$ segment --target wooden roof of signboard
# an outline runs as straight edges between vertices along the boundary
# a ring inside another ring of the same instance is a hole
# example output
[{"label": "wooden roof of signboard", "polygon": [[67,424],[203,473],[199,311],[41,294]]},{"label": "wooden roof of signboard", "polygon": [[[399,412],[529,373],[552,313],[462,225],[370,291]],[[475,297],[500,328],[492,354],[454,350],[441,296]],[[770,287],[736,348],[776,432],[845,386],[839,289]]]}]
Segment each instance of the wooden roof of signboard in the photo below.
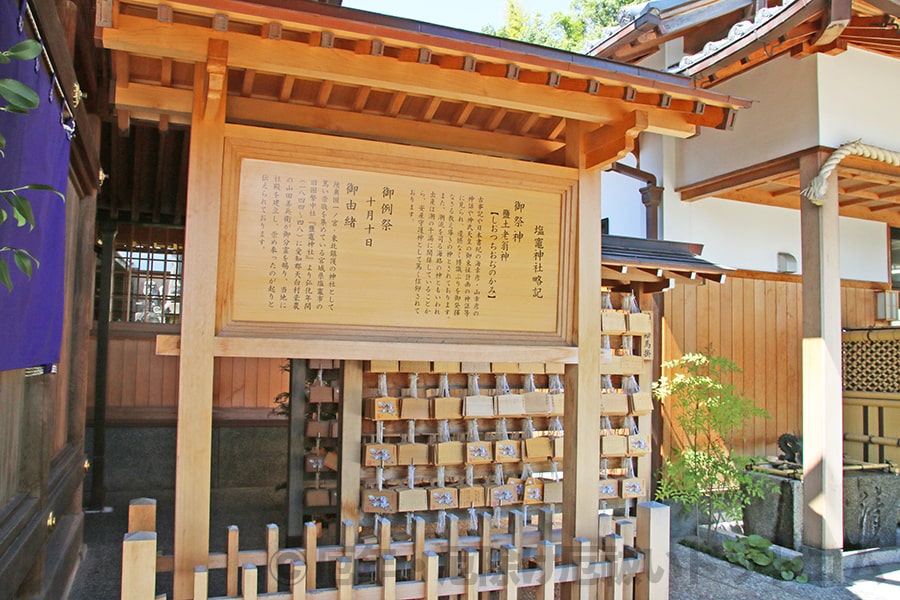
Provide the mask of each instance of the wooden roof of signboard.
[{"label": "wooden roof of signboard", "polygon": [[152,0],[106,1],[96,35],[112,53],[112,76],[116,83],[114,101],[121,130],[133,120],[158,122],[161,127],[188,124],[193,76],[192,64],[205,59],[209,39],[228,40],[229,121],[306,130],[322,130],[368,138],[397,139],[420,144],[446,147],[545,162],[560,162],[557,152],[564,143],[566,118],[594,123],[596,128],[620,125],[636,112],[646,116],[646,130],[682,136],[692,135],[699,126],[728,127],[732,110],[750,106],[743,100],[695,89],[687,78],[454,29],[310,2],[259,1],[252,3],[225,0],[163,3]]}]

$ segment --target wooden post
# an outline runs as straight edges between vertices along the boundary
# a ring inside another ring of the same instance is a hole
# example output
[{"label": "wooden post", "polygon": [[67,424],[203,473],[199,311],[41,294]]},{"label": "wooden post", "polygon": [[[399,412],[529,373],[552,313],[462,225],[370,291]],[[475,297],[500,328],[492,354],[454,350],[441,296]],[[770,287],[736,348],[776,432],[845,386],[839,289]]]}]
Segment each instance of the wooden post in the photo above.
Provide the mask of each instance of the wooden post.
[{"label": "wooden post", "polygon": [[356,576],[356,564],[355,560],[357,537],[358,532],[356,523],[352,521],[344,520],[341,525],[341,539],[344,550],[344,557],[350,559],[348,575],[351,587],[355,584]]},{"label": "wooden post", "polygon": [[147,498],[139,498],[130,500],[128,514],[128,533],[132,533],[138,531],[156,531],[156,507],[157,503],[155,499]]},{"label": "wooden post", "polygon": [[277,525],[271,523],[267,525],[266,536],[266,589],[267,593],[278,592],[278,568],[277,561],[279,533],[279,529]]},{"label": "wooden post", "polygon": [[448,537],[447,568],[447,577],[457,577],[459,574],[459,516],[452,514],[447,514]]},{"label": "wooden post", "polygon": [[306,587],[305,580],[307,576],[307,569],[305,564],[300,561],[293,561],[291,564],[291,584],[290,589],[292,594],[291,599],[294,600],[305,600],[306,596]]},{"label": "wooden post", "polygon": [[616,534],[610,534],[603,538],[603,549],[604,559],[609,563],[610,575],[605,581],[605,587],[604,600],[623,600],[624,576],[623,572],[624,546],[622,537]]},{"label": "wooden post", "polygon": [[[635,541],[635,527],[634,522],[627,520],[620,520],[616,522],[616,533],[621,536],[624,547],[634,547]],[[624,576],[623,583],[623,600],[633,600],[633,587],[634,576]]]},{"label": "wooden post", "polygon": [[542,572],[541,584],[536,591],[535,600],[553,600],[555,597],[555,546],[553,542],[545,539],[539,542],[537,549],[537,559],[538,565]]},{"label": "wooden post", "polygon": [[425,528],[426,524],[424,518],[416,516],[413,521],[413,545],[413,579],[418,580],[422,580],[424,573],[424,562],[423,557],[425,550]]},{"label": "wooden post", "polygon": [[344,360],[342,373],[343,387],[341,391],[341,436],[339,457],[340,465],[340,478],[339,495],[341,520],[359,521],[359,494],[362,447],[362,403],[363,365],[362,361]]},{"label": "wooden post", "polygon": [[397,594],[396,581],[396,559],[393,555],[381,555],[379,581],[382,587],[382,596],[383,600],[394,600]]},{"label": "wooden post", "polygon": [[463,562],[463,573],[465,580],[465,587],[464,600],[476,600],[478,597],[478,588],[479,570],[478,566],[479,560],[479,552],[471,548],[465,548],[462,550]]},{"label": "wooden post", "polygon": [[[492,524],[492,515],[489,513],[481,513],[481,537],[479,543],[479,550],[481,557],[480,572],[486,574],[492,572],[492,551],[491,546]],[[490,594],[486,592],[482,594],[482,600],[488,600]]]},{"label": "wooden post", "polygon": [[102,243],[101,258],[101,269],[99,283],[99,298],[108,300],[98,303],[96,355],[95,366],[94,415],[91,490],[88,506],[95,510],[102,510],[105,503],[105,432],[108,357],[109,337],[110,303],[114,265],[116,227],[115,223],[101,222],[100,233]]},{"label": "wooden post", "polygon": [[570,597],[574,600],[588,600],[591,596],[591,591],[593,579],[588,576],[589,565],[591,561],[591,545],[590,541],[582,538],[575,538],[571,543],[571,549],[572,563],[576,566],[577,578],[569,588]]},{"label": "wooden post", "polygon": [[[843,544],[843,482],[841,326],[841,298],[839,242],[838,178],[836,168],[827,180],[827,194],[821,207],[800,196],[802,244],[802,304],[803,326],[802,361],[803,488],[804,500],[803,525],[803,545],[815,550],[815,565],[811,565],[811,578],[842,582],[841,551]],[[805,189],[830,154],[816,151],[800,158],[800,186]]]},{"label": "wooden post", "polygon": [[235,525],[230,525],[227,530],[226,553],[226,592],[228,596],[237,596],[238,590],[239,564],[239,528]]},{"label": "wooden post", "polygon": [[524,530],[524,515],[522,511],[516,510],[510,510],[508,516],[508,531],[512,536],[512,545],[518,549],[522,546],[522,542]]},{"label": "wooden post", "polygon": [[242,600],[256,600],[258,596],[257,585],[258,587],[258,574],[256,565],[251,563],[247,563],[243,565],[242,572]]},{"label": "wooden post", "polygon": [[517,547],[509,544],[506,544],[501,547],[501,572],[503,576],[503,586],[499,594],[499,600],[515,600],[518,596],[518,570],[519,552]]},{"label": "wooden post", "polygon": [[552,542],[554,511],[548,507],[543,507],[539,509],[538,518],[538,528],[540,535],[540,540],[545,541]]},{"label": "wooden post", "polygon": [[604,514],[598,516],[598,533],[600,539],[614,532],[614,521],[612,515]]},{"label": "wooden post", "polygon": [[157,536],[156,532],[139,531],[125,534],[123,541],[121,591],[121,597],[136,600],[153,600],[155,596],[156,558]]},{"label": "wooden post", "polygon": [[[577,197],[577,243],[576,278],[577,318],[576,333],[579,355],[579,365],[565,365],[564,445],[565,459],[563,463],[563,561],[574,562],[582,548],[579,544],[572,545],[569,541],[578,538],[594,544],[598,543],[598,521],[600,465],[599,431],[600,421],[599,397],[600,393],[600,347],[601,271],[598,267],[601,263],[601,209],[599,169],[587,170],[585,166],[583,143],[583,123],[569,120],[567,127],[566,163],[570,166],[577,166],[580,170]],[[569,593],[580,584],[565,586],[564,592]]]},{"label": "wooden post", "polygon": [[646,502],[637,505],[636,549],[644,555],[644,569],[635,578],[635,599],[640,600],[666,600],[669,596],[669,567],[670,521],[669,506],[656,502]]},{"label": "wooden post", "polygon": [[193,593],[193,600],[208,600],[208,572],[207,567],[199,566],[194,568]]},{"label": "wooden post", "polygon": [[391,523],[389,519],[381,517],[375,517],[379,524],[379,534],[378,538],[379,548],[379,553],[382,555],[391,555]]},{"label": "wooden post", "polygon": [[198,63],[195,69],[187,195],[189,208],[186,219],[182,312],[176,451],[174,569],[174,599],[179,600],[190,599],[194,565],[207,565],[209,548],[210,486],[214,352],[216,310],[216,276],[218,265],[219,226],[226,100],[223,95],[215,113],[208,119],[203,118],[207,104],[207,82],[214,80],[224,86],[227,75],[227,41],[210,39],[207,64]]},{"label": "wooden post", "polygon": [[425,558],[425,600],[438,600],[439,568],[439,557],[434,551],[426,551],[424,556]]},{"label": "wooden post", "polygon": [[317,564],[318,560],[317,553],[317,525],[313,522],[307,522],[304,531],[304,537],[305,541],[304,545],[307,569],[306,588],[308,591],[316,589],[317,571]]},{"label": "wooden post", "polygon": [[287,511],[287,533],[286,540],[288,548],[302,544],[305,525],[303,510],[296,507],[305,507],[304,491],[306,440],[306,395],[307,361],[303,359],[290,359],[290,403],[291,408],[288,427],[287,504],[291,509]]},{"label": "wooden post", "polygon": [[353,590],[353,559],[344,556],[336,558],[336,582],[339,600],[352,600]]}]

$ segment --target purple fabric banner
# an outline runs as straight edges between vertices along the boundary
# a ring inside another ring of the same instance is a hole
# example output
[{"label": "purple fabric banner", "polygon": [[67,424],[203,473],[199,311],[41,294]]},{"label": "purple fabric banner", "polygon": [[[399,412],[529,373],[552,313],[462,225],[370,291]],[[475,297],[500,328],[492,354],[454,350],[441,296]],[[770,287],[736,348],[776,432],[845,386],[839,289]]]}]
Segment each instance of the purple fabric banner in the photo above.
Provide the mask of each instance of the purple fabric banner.
[{"label": "purple fabric banner", "polygon": [[[55,363],[59,361],[63,318],[65,245],[65,203],[55,194],[45,191],[25,191],[21,194],[30,200],[35,219],[35,228],[18,227],[8,204],[2,199],[9,218],[0,227],[0,245],[26,249],[41,262],[30,280],[15,266],[12,252],[3,252],[2,257],[7,264],[14,287],[12,291],[0,284],[0,371]],[[66,189],[69,157],[69,139],[61,121],[61,105],[44,62],[40,60],[15,61],[0,65],[0,78],[13,78],[27,84],[39,94],[40,106],[26,115],[0,112],[0,132],[6,139],[5,157],[0,157],[0,189],[9,189],[28,184],[47,184],[64,193]],[[0,3],[0,49],[5,50],[26,38],[26,33],[19,31],[20,6],[18,1],[4,0]]]}]

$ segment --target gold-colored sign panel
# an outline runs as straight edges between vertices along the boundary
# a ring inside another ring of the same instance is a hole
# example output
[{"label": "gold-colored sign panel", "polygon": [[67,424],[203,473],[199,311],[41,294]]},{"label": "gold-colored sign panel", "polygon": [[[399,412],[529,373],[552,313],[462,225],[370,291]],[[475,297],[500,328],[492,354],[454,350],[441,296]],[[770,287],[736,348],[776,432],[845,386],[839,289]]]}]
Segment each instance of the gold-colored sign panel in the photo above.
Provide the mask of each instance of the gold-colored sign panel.
[{"label": "gold-colored sign panel", "polygon": [[235,321],[548,333],[558,331],[560,242],[562,194],[515,189],[436,179],[257,159],[244,157],[240,163],[232,316]]}]

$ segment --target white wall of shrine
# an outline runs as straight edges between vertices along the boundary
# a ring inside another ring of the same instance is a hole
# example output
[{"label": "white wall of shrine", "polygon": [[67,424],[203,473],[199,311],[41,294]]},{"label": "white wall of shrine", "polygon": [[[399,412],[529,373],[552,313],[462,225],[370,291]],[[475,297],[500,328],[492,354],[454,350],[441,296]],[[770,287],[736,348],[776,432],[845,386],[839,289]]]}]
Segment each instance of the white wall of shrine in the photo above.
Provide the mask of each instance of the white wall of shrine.
[{"label": "white wall of shrine", "polygon": [[897,103],[900,96],[900,60],[852,48],[836,56],[822,56],[818,62],[820,141],[823,146],[834,147],[859,139],[864,143],[900,152],[900,108]]},{"label": "white wall of shrine", "polygon": [[[640,168],[655,174],[666,190],[662,218],[664,239],[704,244],[703,258],[738,269],[774,272],[778,269],[777,254],[784,251],[797,258],[798,272],[802,272],[799,211],[712,198],[691,202],[682,202],[676,188],[819,145],[834,147],[860,137],[868,143],[899,150],[900,128],[895,98],[900,97],[900,62],[854,50],[835,56],[814,56],[798,60],[785,56],[715,87],[716,91],[753,99],[753,107],[740,112],[733,132],[703,129],[700,135],[683,141],[646,134],[641,136]],[[847,279],[884,282],[889,281],[888,227],[883,223],[841,218],[841,276]],[[611,234],[644,236],[644,215],[637,190],[643,183],[617,184],[634,186],[635,203],[615,202],[616,192],[607,191],[607,182],[619,175],[604,174],[604,216],[610,216]],[[666,57],[668,64],[678,60]]]},{"label": "white wall of shrine", "polygon": [[815,56],[797,60],[788,56],[781,56],[762,66],[730,79],[715,87],[715,91],[753,100],[752,108],[739,111],[733,131],[726,131],[704,128],[698,136],[676,142],[678,155],[675,186],[692,184],[819,145],[818,123],[817,72]]}]

